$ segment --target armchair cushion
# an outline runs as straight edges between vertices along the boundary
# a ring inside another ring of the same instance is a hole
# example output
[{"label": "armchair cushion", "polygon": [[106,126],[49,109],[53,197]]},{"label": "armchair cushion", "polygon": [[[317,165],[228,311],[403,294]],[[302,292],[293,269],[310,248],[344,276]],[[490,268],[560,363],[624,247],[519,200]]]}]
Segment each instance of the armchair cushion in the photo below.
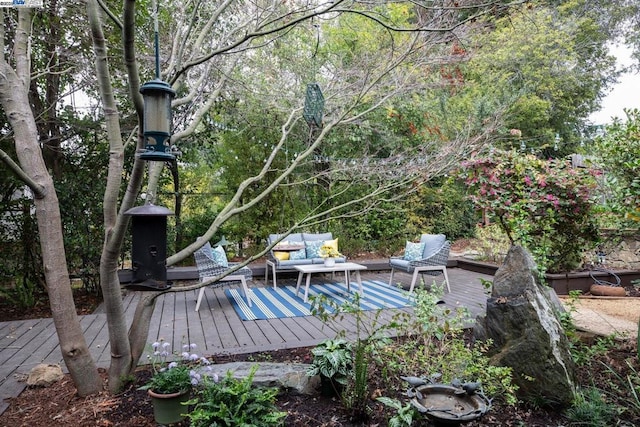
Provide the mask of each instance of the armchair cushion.
[{"label": "armchair cushion", "polygon": [[420,242],[424,244],[423,252],[420,258],[425,259],[430,257],[436,253],[442,248],[446,241],[446,236],[443,234],[422,234]]},{"label": "armchair cushion", "polygon": [[224,248],[221,246],[215,246],[211,251],[212,258],[215,263],[225,268],[229,266],[226,254]]},{"label": "armchair cushion", "polygon": [[410,269],[409,268],[410,261],[400,258],[394,257],[390,259],[390,265],[393,267],[400,268],[404,270]]},{"label": "armchair cushion", "polygon": [[407,261],[413,261],[418,260],[423,258],[423,254],[425,245],[424,243],[415,243],[408,241],[406,243],[404,256],[403,259]]}]

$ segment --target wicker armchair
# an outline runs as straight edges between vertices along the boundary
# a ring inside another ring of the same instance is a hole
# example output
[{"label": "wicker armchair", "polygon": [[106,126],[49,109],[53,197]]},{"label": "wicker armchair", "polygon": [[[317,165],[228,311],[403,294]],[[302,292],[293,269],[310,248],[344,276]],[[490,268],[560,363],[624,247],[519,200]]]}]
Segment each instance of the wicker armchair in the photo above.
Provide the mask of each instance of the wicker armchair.
[{"label": "wicker armchair", "polygon": [[[236,263],[229,263],[227,267],[221,265],[215,261],[211,253],[212,249],[209,243],[207,243],[194,253],[200,281],[202,282],[209,279],[223,274],[238,264]],[[245,266],[207,286],[216,288],[222,286],[226,283],[231,282],[241,283],[243,294],[249,307],[253,306],[252,305],[247,284],[247,280],[252,280],[252,273],[251,269]],[[205,287],[201,287],[199,292],[196,305],[195,311],[198,311],[205,291]]]},{"label": "wicker armchair", "polygon": [[[389,263],[391,270],[391,275],[389,285],[393,286],[393,278],[395,269],[400,270],[413,274],[409,291],[412,293],[419,274],[423,275],[437,276],[443,273],[448,292],[451,292],[446,267],[450,249],[450,242],[445,240],[443,244],[434,252],[427,245],[423,254],[427,256],[418,260],[406,260],[401,257],[394,257],[390,258]],[[438,238],[444,239],[444,235],[434,235],[422,234],[421,242],[433,243],[437,242]]]}]

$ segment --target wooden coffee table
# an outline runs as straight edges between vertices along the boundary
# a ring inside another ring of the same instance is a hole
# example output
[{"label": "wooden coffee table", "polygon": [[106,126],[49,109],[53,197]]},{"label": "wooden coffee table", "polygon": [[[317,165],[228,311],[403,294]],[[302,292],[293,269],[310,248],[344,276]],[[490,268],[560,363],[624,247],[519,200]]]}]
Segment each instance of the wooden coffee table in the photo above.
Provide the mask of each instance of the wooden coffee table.
[{"label": "wooden coffee table", "polygon": [[304,275],[307,274],[304,297],[304,302],[308,302],[308,294],[311,276],[314,273],[327,273],[344,272],[347,288],[350,291],[350,274],[353,270],[356,274],[356,279],[360,289],[361,296],[364,295],[361,278],[360,271],[368,269],[367,267],[356,263],[348,262],[343,263],[337,263],[332,266],[327,266],[323,264],[316,264],[296,265],[295,269],[299,271],[296,288],[296,294],[297,296]]}]

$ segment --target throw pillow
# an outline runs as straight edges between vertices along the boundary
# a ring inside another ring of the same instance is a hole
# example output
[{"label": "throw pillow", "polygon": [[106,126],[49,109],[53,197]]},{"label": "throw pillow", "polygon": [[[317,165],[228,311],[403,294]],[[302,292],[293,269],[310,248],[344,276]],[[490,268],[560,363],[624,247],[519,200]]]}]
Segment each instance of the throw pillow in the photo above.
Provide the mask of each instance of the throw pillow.
[{"label": "throw pillow", "polygon": [[324,241],[324,245],[332,247],[336,252],[339,252],[338,247],[338,238],[336,238],[336,239]]},{"label": "throw pillow", "polygon": [[422,256],[424,248],[424,243],[415,243],[408,241],[406,243],[404,257],[403,259],[409,261],[413,261],[417,260],[422,259]]},{"label": "throw pillow", "polygon": [[287,251],[274,251],[273,253],[274,257],[281,261],[288,260],[289,260],[289,252]]},{"label": "throw pillow", "polygon": [[301,260],[306,258],[306,251],[304,248],[296,251],[291,251],[289,254],[289,260]]},{"label": "throw pillow", "polygon": [[220,266],[224,267],[228,267],[228,262],[224,248],[221,246],[217,246],[213,248],[211,252],[212,256],[214,262]]},{"label": "throw pillow", "polygon": [[317,240],[319,241],[305,241],[306,255],[306,259],[319,258],[320,256],[319,251],[320,247],[324,245],[326,241],[322,240]]}]

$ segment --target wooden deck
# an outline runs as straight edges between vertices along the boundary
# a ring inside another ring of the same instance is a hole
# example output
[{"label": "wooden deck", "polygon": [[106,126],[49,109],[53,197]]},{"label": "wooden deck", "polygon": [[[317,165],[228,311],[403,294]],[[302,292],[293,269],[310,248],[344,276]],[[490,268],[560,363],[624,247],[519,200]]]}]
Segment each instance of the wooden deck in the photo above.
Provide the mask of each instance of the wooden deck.
[{"label": "wooden deck", "polygon": [[[159,297],[152,319],[148,339],[149,343],[162,339],[171,343],[173,349],[178,350],[182,344],[197,343],[199,353],[208,356],[218,354],[238,354],[315,345],[326,338],[335,338],[336,332],[314,316],[250,321],[241,321],[224,295],[223,288],[206,290],[199,312],[195,312],[196,292],[169,293]],[[0,323],[0,414],[9,406],[5,399],[18,395],[25,387],[24,378],[33,367],[41,363],[60,364],[64,367],[52,319],[34,319]],[[474,316],[484,312],[486,299],[479,278],[491,280],[491,276],[458,268],[449,268],[448,272],[452,291],[443,297],[448,307],[466,307]],[[81,316],[81,322],[89,348],[96,363],[101,367],[108,367],[110,360],[106,315],[99,309],[94,314]],[[123,290],[127,318],[130,323],[140,293]],[[389,271],[363,272],[363,280],[370,279],[388,281]],[[355,329],[354,320],[347,318],[338,326],[353,336]],[[411,278],[406,273],[395,274],[394,281],[401,283],[407,288]],[[263,286],[263,277],[254,278],[253,286]],[[279,280],[279,284],[295,284],[293,278]],[[390,318],[395,310],[385,310],[383,316]],[[442,276],[437,276],[437,280],[442,281]]]}]

